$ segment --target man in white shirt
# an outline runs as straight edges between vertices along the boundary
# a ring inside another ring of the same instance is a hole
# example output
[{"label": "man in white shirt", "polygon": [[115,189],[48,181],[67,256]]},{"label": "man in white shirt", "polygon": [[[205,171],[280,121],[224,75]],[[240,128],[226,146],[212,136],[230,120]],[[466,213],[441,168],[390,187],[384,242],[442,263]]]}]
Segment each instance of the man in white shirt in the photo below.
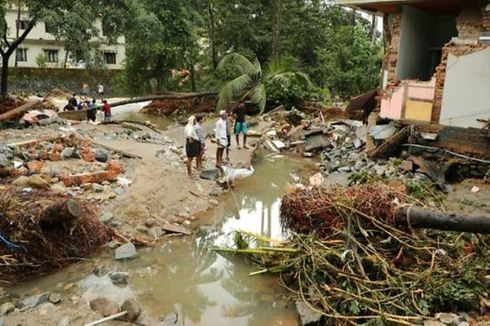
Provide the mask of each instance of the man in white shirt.
[{"label": "man in white shirt", "polygon": [[223,164],[223,154],[228,145],[227,130],[227,115],[226,111],[220,111],[220,119],[216,122],[215,129],[215,136],[218,144],[217,148],[216,157],[216,166],[220,168]]},{"label": "man in white shirt", "polygon": [[98,95],[101,97],[102,100],[104,96],[104,85],[100,84],[99,83],[97,90]]}]

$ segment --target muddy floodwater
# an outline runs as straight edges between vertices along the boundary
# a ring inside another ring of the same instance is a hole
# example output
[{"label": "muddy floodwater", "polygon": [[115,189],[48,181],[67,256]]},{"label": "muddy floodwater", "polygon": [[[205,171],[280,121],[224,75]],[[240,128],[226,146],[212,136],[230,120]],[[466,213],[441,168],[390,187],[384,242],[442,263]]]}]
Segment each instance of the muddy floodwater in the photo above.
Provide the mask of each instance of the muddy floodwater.
[{"label": "muddy floodwater", "polygon": [[[219,198],[220,204],[211,211],[197,214],[197,229],[191,237],[171,237],[160,242],[156,248],[139,249],[140,257],[131,261],[117,262],[112,259],[113,251],[108,249],[102,252],[98,258],[77,264],[57,273],[11,289],[12,292],[22,296],[47,291],[58,291],[67,301],[74,298],[87,299],[96,294],[104,294],[118,302],[134,295],[141,304],[144,311],[159,318],[164,324],[173,325],[297,325],[297,317],[293,303],[285,301],[286,293],[280,286],[277,277],[265,275],[250,277],[249,273],[257,270],[240,257],[223,257],[212,251],[213,247],[231,244],[231,238],[226,235],[236,230],[245,230],[275,238],[283,238],[287,235],[281,226],[279,217],[280,199],[286,193],[288,184],[304,181],[313,169],[313,162],[290,156],[260,154],[255,163],[256,175],[236,183],[235,189]],[[125,287],[113,286],[108,276],[98,277],[90,273],[95,266],[104,264],[129,274],[129,285]],[[173,122],[163,118],[159,123],[143,115],[127,112],[117,116],[118,120],[152,121],[164,129],[171,127]]]}]

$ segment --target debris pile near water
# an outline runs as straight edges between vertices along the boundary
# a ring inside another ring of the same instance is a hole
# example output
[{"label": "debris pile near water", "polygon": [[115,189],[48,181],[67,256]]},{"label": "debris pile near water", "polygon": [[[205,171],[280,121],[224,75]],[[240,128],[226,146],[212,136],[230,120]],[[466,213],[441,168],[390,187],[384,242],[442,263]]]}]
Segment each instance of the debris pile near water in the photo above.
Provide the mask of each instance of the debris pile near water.
[{"label": "debris pile near water", "polygon": [[[100,222],[94,205],[84,202],[76,202],[76,211],[72,215],[62,216],[63,203],[71,200],[69,196],[46,190],[24,190],[17,188],[7,188],[0,193],[0,260],[2,266],[0,270],[0,281],[7,282],[14,282],[58,269],[83,258],[91,255],[108,241],[113,234],[113,230]],[[65,219],[60,219],[58,215]]]},{"label": "debris pile near water", "polygon": [[417,230],[406,226],[398,227],[393,222],[395,206],[400,202],[421,203],[407,195],[399,187],[391,188],[386,185],[371,184],[362,186],[324,190],[313,189],[297,191],[286,196],[281,207],[282,221],[295,232],[284,242],[240,232],[234,234],[234,247],[216,250],[224,255],[235,254],[246,254],[260,269],[250,275],[266,273],[280,273],[284,286],[292,291],[294,299],[301,301],[327,323],[338,324],[408,325],[419,324],[440,312],[469,312],[474,318],[490,309],[489,291],[490,267],[490,236],[430,230]]},{"label": "debris pile near water", "polygon": [[337,187],[327,190],[321,188],[305,189],[289,193],[283,198],[281,206],[281,216],[285,227],[300,233],[308,233],[313,232],[318,236],[323,237],[337,232],[345,226],[346,222],[343,218],[347,209],[358,212],[360,215],[373,216],[382,221],[393,224],[394,216],[395,203],[400,203],[404,201],[402,192],[397,192],[392,188],[382,184],[372,184],[345,188],[341,187]]}]

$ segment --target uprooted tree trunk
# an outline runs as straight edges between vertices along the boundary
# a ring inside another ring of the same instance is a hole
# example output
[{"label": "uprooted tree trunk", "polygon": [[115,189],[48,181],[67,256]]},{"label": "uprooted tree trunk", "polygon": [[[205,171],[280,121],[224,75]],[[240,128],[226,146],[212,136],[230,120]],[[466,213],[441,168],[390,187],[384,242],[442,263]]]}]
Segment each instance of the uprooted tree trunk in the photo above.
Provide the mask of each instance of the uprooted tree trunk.
[{"label": "uprooted tree trunk", "polygon": [[0,123],[1,121],[5,121],[12,120],[16,116],[28,111],[34,108],[43,102],[40,100],[33,100],[29,102],[28,102],[17,108],[8,111],[2,114],[0,114]]},{"label": "uprooted tree trunk", "polygon": [[449,231],[466,232],[484,234],[490,234],[490,215],[469,215],[446,212],[442,212],[422,207],[407,205],[405,206],[397,207],[395,214],[395,223],[400,226],[406,226],[414,228],[420,228],[435,229]]},{"label": "uprooted tree trunk", "polygon": [[56,226],[72,222],[81,216],[81,205],[76,200],[72,199],[67,199],[55,203],[44,210],[41,215],[39,221],[40,224],[45,227]]},{"label": "uprooted tree trunk", "polygon": [[217,96],[217,93],[213,92],[204,92],[200,93],[171,93],[159,95],[148,96],[142,97],[111,103],[112,108],[129,104],[158,100],[179,100],[196,98],[203,97],[213,96]]}]

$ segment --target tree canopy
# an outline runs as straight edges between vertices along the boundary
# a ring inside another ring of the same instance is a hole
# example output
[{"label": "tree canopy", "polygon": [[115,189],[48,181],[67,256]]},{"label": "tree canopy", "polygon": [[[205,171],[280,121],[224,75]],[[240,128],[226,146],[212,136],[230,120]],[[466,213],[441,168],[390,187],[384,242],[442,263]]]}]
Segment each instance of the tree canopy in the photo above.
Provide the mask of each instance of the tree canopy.
[{"label": "tree canopy", "polygon": [[[122,82],[129,93],[138,94],[177,90],[221,90],[230,77],[229,72],[217,69],[220,61],[232,52],[241,55],[252,63],[256,62],[266,68],[267,63],[293,61],[302,68],[297,70],[308,75],[314,86],[307,92],[334,95],[346,98],[376,87],[380,68],[381,47],[379,42],[372,42],[370,21],[361,15],[335,5],[331,1],[323,0],[115,0],[18,0],[14,1],[0,0],[0,9],[3,13],[0,23],[0,53],[3,65],[2,76],[2,95],[7,93],[8,60],[37,23],[43,21],[55,37],[65,41],[67,49],[73,58],[89,63],[95,60],[98,53],[94,37],[101,34],[100,29],[104,29],[104,36],[109,43],[124,35],[126,39],[126,57]],[[25,10],[24,15],[29,18],[29,27],[14,37],[13,26],[6,26],[5,13],[10,3],[21,4]],[[265,83],[273,90],[268,97],[272,100],[285,89],[273,88],[274,81]],[[287,86],[294,90],[294,83]],[[306,92],[301,92],[301,96],[307,96]]]}]

